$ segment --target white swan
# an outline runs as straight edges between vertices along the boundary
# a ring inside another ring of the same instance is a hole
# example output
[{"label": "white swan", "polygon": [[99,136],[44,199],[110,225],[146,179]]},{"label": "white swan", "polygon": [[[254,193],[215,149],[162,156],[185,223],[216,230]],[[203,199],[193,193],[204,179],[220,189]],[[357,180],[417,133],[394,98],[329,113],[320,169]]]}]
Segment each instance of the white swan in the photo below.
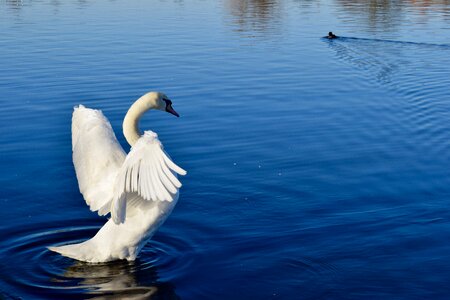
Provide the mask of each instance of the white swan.
[{"label": "white swan", "polygon": [[181,184],[175,174],[185,175],[186,171],[175,165],[164,151],[156,133],[148,131],[141,135],[138,126],[139,118],[149,109],[157,109],[179,116],[172,108],[172,102],[162,93],[150,92],[138,99],[129,109],[124,119],[123,126],[124,136],[132,148],[127,156],[118,142],[110,124],[100,110],[88,109],[81,105],[74,108],[72,123],[72,140],[73,160],[80,191],[92,211],[98,211],[99,216],[111,213],[111,217],[93,238],[81,243],[48,248],[68,257],[87,262],[105,262],[118,259],[135,260],[139,252],[171,212],[177,201]]}]

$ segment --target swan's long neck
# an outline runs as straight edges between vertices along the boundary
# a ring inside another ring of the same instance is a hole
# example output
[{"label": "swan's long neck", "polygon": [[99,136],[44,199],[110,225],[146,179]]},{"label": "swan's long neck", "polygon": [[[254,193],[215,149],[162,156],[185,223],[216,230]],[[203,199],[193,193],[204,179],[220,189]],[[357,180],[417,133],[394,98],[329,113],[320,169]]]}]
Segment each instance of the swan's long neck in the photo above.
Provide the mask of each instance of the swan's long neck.
[{"label": "swan's long neck", "polygon": [[128,143],[132,146],[136,143],[137,140],[141,137],[142,133],[139,128],[139,123],[140,119],[145,112],[149,110],[154,108],[146,101],[141,97],[130,107],[124,119],[123,124],[123,133]]}]

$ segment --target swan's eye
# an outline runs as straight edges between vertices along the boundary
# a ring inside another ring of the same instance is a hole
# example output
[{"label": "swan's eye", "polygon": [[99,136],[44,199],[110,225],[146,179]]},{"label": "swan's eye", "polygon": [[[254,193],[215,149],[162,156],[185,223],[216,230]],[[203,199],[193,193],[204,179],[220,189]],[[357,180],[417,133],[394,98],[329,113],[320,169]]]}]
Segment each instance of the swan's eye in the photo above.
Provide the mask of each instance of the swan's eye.
[{"label": "swan's eye", "polygon": [[163,97],[163,101],[165,101],[166,105],[167,106],[172,104],[172,101],[168,99],[164,98]]}]

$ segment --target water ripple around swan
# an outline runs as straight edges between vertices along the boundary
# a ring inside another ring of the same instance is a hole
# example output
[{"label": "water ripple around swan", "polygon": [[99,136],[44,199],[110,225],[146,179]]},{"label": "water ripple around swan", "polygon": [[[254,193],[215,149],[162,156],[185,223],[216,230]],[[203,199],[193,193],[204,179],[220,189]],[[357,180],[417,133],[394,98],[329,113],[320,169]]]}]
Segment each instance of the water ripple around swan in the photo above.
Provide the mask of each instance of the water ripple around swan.
[{"label": "water ripple around swan", "polygon": [[[91,220],[62,221],[57,224],[34,224],[18,229],[6,229],[9,239],[2,241],[0,256],[2,262],[13,261],[13,264],[2,264],[1,273],[9,275],[0,279],[12,287],[16,292],[20,290],[21,294],[25,293],[32,297],[52,299],[114,299],[118,297],[130,299],[147,299],[154,296],[176,297],[174,287],[169,280],[184,275],[193,258],[189,244],[180,238],[161,234],[156,237],[145,246],[139,258],[135,262],[121,261],[94,264],[79,262],[66,258],[48,250],[48,245],[53,245],[80,242],[94,235],[98,229],[99,224]],[[158,268],[163,268],[167,278],[162,278],[158,272]],[[26,268],[17,268],[25,264]],[[185,253],[190,253],[189,257]]]}]

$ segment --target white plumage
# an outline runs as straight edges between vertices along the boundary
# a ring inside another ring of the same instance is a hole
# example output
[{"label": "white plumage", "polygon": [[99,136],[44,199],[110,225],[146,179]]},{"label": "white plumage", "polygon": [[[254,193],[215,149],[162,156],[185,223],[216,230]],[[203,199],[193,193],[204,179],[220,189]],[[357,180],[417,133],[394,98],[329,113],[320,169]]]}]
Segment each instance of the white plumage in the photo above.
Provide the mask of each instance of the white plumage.
[{"label": "white plumage", "polygon": [[93,238],[82,243],[55,247],[49,247],[49,249],[68,257],[87,262],[103,262],[119,259],[134,260],[142,248],[171,212],[177,201],[181,184],[176,174],[184,175],[187,173],[175,164],[164,151],[156,133],[148,130],[142,135],[138,127],[139,120],[145,111],[152,109],[163,110],[178,116],[171,106],[171,102],[163,93],[151,92],[141,97],[131,106],[124,119],[123,128],[124,134],[132,148],[127,156],[118,142],[110,124],[101,111],[86,108],[82,105],[75,107],[72,120],[72,140],[73,160],[80,191],[92,211],[98,211],[99,216],[111,213],[111,217]]}]

